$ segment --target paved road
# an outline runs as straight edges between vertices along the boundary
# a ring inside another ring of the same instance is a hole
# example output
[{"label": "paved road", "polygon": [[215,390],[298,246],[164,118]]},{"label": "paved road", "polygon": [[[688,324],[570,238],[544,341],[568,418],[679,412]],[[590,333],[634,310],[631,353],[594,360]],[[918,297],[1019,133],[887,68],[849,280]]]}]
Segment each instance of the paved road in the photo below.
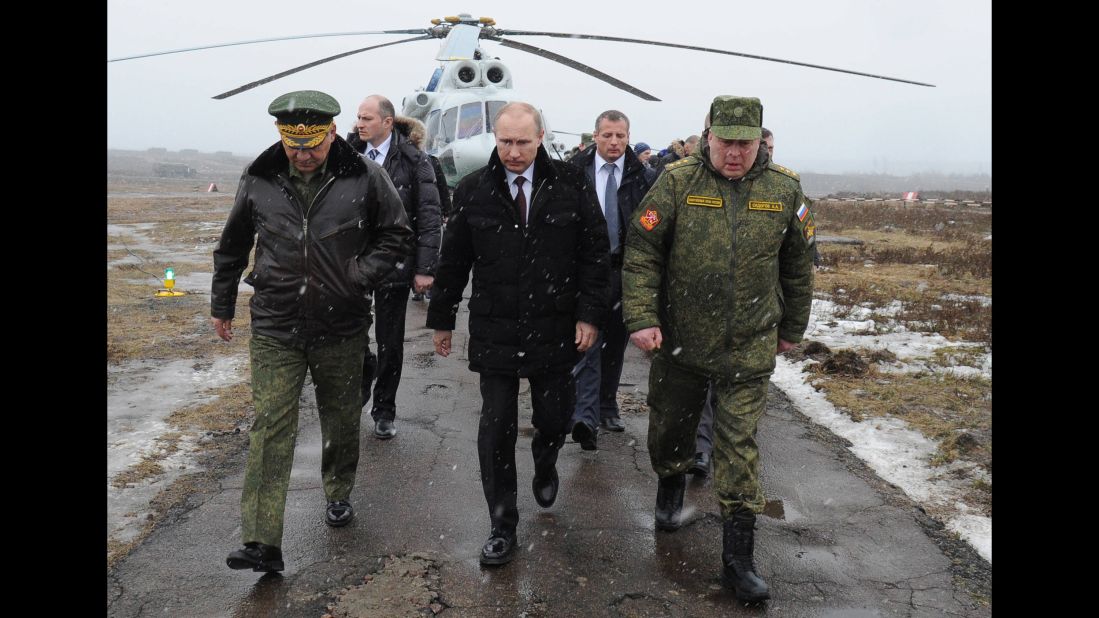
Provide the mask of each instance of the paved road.
[{"label": "paved road", "polygon": [[[385,616],[420,615],[467,616],[710,616],[770,614],[788,616],[988,616],[991,567],[934,527],[899,491],[877,479],[831,435],[808,422],[774,386],[760,430],[764,466],[762,476],[772,516],[759,518],[756,560],[772,589],[773,600],[761,607],[745,607],[719,585],[721,525],[709,482],[691,481],[686,500],[691,522],[675,534],[653,531],[656,484],[646,449],[647,362],[631,346],[623,379],[625,433],[601,433],[598,452],[586,452],[570,441],[559,458],[560,494],[553,508],[539,509],[530,492],[530,399],[521,395],[518,464],[521,550],[513,562],[499,569],[481,568],[476,558],[489,529],[476,458],[477,420],[480,402],[476,376],[466,369],[464,302],[451,359],[435,358],[424,322],[427,305],[410,301],[404,375],[398,397],[397,437],[385,443],[372,438],[370,416],[364,415],[359,478],[351,497],[358,519],[342,530],[323,525],[324,496],[319,481],[320,435],[313,396],[306,394],[287,508],[284,545],[286,571],[280,576],[228,570],[224,556],[240,545],[239,502],[244,460],[239,456],[221,472],[221,486],[193,498],[188,509],[170,517],[108,575],[107,604],[109,616]],[[965,567],[985,575],[975,583],[964,575]]]}]

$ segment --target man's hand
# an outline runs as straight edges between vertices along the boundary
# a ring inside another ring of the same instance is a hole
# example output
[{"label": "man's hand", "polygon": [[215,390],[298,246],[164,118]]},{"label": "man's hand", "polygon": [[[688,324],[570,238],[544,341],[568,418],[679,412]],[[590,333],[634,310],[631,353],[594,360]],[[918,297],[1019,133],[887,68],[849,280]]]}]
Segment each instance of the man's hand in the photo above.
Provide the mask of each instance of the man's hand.
[{"label": "man's hand", "polygon": [[423,293],[431,288],[433,284],[434,277],[430,275],[420,275],[418,274],[414,276],[413,288],[416,293]]},{"label": "man's hand", "polygon": [[435,330],[433,338],[433,341],[436,353],[444,357],[448,357],[451,351],[452,335],[452,331],[448,330]]},{"label": "man's hand", "polygon": [[233,336],[232,333],[232,319],[221,319],[212,317],[211,320],[217,334],[220,338],[226,341],[231,341]]},{"label": "man's hand", "polygon": [[776,355],[780,354],[794,348],[796,344],[786,341],[780,338],[777,346]]},{"label": "man's hand", "polygon": [[630,337],[633,343],[644,352],[651,352],[660,348],[663,340],[662,332],[660,327],[656,326],[643,329],[632,333]]},{"label": "man's hand", "polygon": [[577,321],[576,326],[576,334],[574,343],[576,343],[578,352],[585,352],[594,344],[598,336],[598,329],[591,324],[581,321]]}]

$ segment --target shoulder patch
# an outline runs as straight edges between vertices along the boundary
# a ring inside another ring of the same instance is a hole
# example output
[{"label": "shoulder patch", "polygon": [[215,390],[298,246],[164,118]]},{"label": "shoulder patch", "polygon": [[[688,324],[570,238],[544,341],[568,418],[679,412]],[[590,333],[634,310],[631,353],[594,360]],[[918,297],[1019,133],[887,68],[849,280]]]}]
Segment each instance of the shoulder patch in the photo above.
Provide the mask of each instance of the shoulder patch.
[{"label": "shoulder patch", "polygon": [[800,181],[800,176],[796,172],[778,164],[772,162],[768,164],[768,168],[788,176],[796,180]]},{"label": "shoulder patch", "polygon": [[698,160],[693,157],[684,157],[674,162],[667,164],[665,167],[666,170],[671,170],[680,168],[693,163],[698,165]]},{"label": "shoulder patch", "polygon": [[661,221],[659,214],[656,210],[651,209],[647,209],[645,213],[640,218],[640,224],[648,231],[652,231]]}]

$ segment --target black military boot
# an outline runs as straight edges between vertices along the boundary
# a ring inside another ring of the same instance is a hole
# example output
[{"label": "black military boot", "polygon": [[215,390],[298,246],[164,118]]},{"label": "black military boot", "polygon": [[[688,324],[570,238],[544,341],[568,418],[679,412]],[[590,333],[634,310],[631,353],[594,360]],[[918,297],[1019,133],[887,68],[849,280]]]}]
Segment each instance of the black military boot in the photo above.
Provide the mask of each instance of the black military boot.
[{"label": "black military boot", "polygon": [[758,574],[753,560],[754,548],[754,529],[756,518],[753,512],[743,509],[736,511],[732,519],[728,519],[723,522],[723,547],[722,556],[723,570],[722,577],[725,584],[733,589],[738,599],[745,602],[756,602],[770,599],[768,585]]},{"label": "black military boot", "polygon": [[680,473],[659,479],[655,513],[655,525],[657,529],[667,531],[675,531],[681,527],[681,515],[686,483],[686,473]]}]

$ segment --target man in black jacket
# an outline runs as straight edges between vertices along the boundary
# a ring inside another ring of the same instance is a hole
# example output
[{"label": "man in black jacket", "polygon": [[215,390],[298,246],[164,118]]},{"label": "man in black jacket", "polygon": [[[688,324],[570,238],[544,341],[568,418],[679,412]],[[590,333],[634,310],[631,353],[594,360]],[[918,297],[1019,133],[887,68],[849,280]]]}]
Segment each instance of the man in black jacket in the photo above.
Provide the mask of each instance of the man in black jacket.
[{"label": "man in black jacket", "polygon": [[494,120],[496,145],[487,165],[462,179],[454,194],[455,212],[449,220],[426,325],[434,330],[435,349],[440,356],[449,357],[458,306],[472,268],[473,284],[469,305],[469,368],[479,374],[483,403],[478,435],[479,462],[492,531],[480,554],[480,563],[494,565],[510,561],[515,547],[518,518],[515,455],[519,378],[530,380],[535,432],[531,440],[535,471],[532,485],[536,502],[545,509],[555,502],[559,481],[555,466],[559,448],[563,444],[575,394],[571,371],[580,355],[594,344],[607,311],[608,251],[607,230],[593,190],[584,172],[565,163],[551,160],[541,144],[544,132],[539,112],[527,103],[513,102],[500,108]]},{"label": "man in black jacket", "polygon": [[[396,396],[402,371],[405,322],[410,286],[420,294],[431,287],[438,257],[441,221],[440,200],[430,159],[409,136],[421,124],[413,118],[396,117],[392,103],[382,95],[370,95],[360,104],[357,115],[356,134],[349,139],[350,143],[370,160],[382,165],[400,194],[406,214],[415,235],[415,250],[403,268],[393,271],[375,291],[375,334],[378,348],[372,417],[375,422],[374,437],[388,440],[395,435]],[[375,360],[369,350],[364,357],[362,392],[362,406],[368,403]]]},{"label": "man in black jacket", "polygon": [[576,404],[573,416],[572,437],[585,450],[596,450],[599,424],[608,431],[624,431],[616,398],[626,346],[629,338],[622,316],[622,284],[621,271],[626,229],[632,214],[655,180],[656,173],[643,165],[629,146],[629,119],[620,111],[608,110],[597,116],[594,137],[595,148],[589,148],[568,161],[582,170],[594,186],[608,227],[611,265],[610,299],[611,313],[599,339],[586,353],[574,371],[576,383]]},{"label": "man in black jacket", "polygon": [[354,513],[348,498],[354,484],[359,454],[359,384],[369,322],[370,292],[411,250],[411,232],[395,188],[381,168],[366,164],[336,132],[333,119],[341,109],[330,95],[315,91],[297,91],[277,97],[269,107],[282,138],[251,163],[242,175],[235,201],[215,252],[211,304],[212,323],[219,337],[230,342],[239,281],[255,242],[255,263],[245,282],[252,286],[250,359],[255,420],[249,434],[249,451],[241,498],[243,548],[228,555],[228,567],[265,572],[284,570],[281,549],[283,518],[298,423],[298,403],[307,370],[314,382],[322,436],[322,483],[327,500],[326,523],[337,528],[351,522]]}]

